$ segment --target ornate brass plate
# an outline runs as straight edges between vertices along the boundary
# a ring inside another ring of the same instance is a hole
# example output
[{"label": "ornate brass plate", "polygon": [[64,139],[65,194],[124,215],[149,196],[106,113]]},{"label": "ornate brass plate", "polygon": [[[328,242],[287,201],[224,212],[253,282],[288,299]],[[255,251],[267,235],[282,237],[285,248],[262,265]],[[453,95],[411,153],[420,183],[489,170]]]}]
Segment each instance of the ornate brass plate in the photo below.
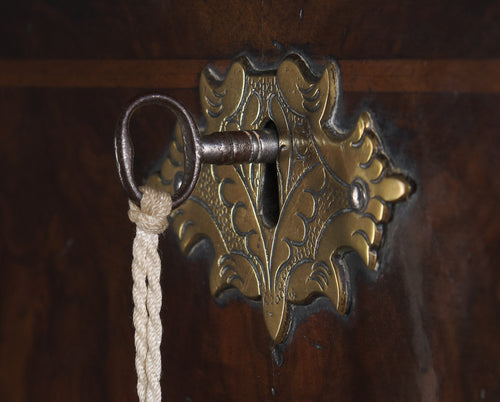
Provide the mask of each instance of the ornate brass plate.
[{"label": "ornate brass plate", "polygon": [[[403,175],[394,170],[384,152],[372,115],[366,111],[360,115],[354,128],[348,132],[339,130],[335,116],[341,90],[338,65],[333,61],[320,68],[297,55],[289,55],[273,69],[258,69],[247,56],[235,60],[223,78],[208,66],[201,76],[200,94],[206,126],[204,132],[257,129],[274,124],[279,136],[280,152],[276,165],[253,164],[224,166],[204,165],[198,184],[192,195],[172,216],[172,225],[179,238],[182,249],[187,252],[202,238],[209,238],[215,251],[210,277],[210,290],[217,297],[225,288],[234,287],[248,298],[262,301],[265,322],[274,342],[279,343],[285,339],[289,327],[292,305],[306,304],[322,294],[329,298],[340,314],[346,314],[350,304],[348,269],[342,261],[345,252],[356,251],[370,270],[377,270],[377,252],[381,243],[384,225],[390,218],[390,204],[406,199],[410,192],[410,185]],[[177,127],[175,140],[159,174],[151,177],[149,183],[171,191],[181,171],[183,158],[180,132]]]}]

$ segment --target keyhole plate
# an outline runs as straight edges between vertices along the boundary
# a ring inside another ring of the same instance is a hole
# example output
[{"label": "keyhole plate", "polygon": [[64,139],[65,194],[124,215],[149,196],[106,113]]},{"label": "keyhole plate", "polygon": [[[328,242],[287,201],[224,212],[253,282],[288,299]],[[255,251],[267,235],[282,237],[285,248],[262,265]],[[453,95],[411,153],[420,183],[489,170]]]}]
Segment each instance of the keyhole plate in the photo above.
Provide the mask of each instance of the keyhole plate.
[{"label": "keyhole plate", "polygon": [[[200,97],[206,125],[205,133],[263,128],[272,121],[279,134],[280,152],[276,162],[278,215],[271,225],[263,216],[261,204],[265,164],[254,164],[222,166],[204,165],[199,181],[191,197],[172,214],[172,226],[179,238],[182,249],[187,253],[203,238],[209,238],[216,254],[211,267],[210,290],[215,297],[229,287],[235,287],[248,298],[262,301],[264,319],[272,339],[277,343],[283,342],[287,335],[294,305],[307,304],[320,295],[328,297],[340,314],[347,314],[350,304],[349,271],[341,259],[345,252],[356,251],[370,270],[378,269],[377,253],[381,243],[385,223],[389,221],[391,204],[406,199],[411,191],[409,180],[393,167],[385,153],[372,115],[366,111],[361,114],[351,131],[339,130],[335,114],[340,94],[340,74],[336,62],[330,61],[324,66],[316,65],[299,54],[290,54],[275,66],[262,66],[245,56],[234,60],[223,79],[209,66],[202,73],[200,84]],[[180,131],[176,128],[176,137],[164,162],[160,173],[151,177],[149,183],[172,192],[175,175],[182,169],[183,158]]]}]

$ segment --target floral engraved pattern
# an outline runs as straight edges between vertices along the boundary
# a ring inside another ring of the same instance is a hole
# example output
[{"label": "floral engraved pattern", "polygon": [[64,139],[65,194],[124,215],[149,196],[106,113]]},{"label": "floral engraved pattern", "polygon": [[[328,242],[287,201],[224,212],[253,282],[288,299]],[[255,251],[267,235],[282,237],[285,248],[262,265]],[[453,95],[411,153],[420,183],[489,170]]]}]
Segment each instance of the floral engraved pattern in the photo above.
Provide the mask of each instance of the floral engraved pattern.
[{"label": "floral engraved pattern", "polygon": [[[410,192],[410,185],[403,175],[395,171],[384,152],[372,116],[366,111],[360,115],[354,128],[347,132],[337,129],[335,114],[340,89],[338,68],[334,61],[327,63],[321,74],[314,73],[320,68],[310,64],[301,56],[293,54],[288,56],[274,69],[263,70],[256,67],[248,57],[242,57],[233,62],[224,78],[208,67],[203,73],[200,84],[200,94],[206,126],[204,133],[229,130],[259,129],[273,122],[279,133],[280,153],[276,164],[279,199],[279,214],[276,225],[267,225],[262,216],[263,179],[265,166],[258,164],[222,166],[204,165],[196,188],[189,200],[172,214],[172,225],[178,236],[183,250],[187,253],[200,239],[209,238],[215,253],[210,275],[210,290],[215,297],[227,288],[233,287],[249,298],[262,301],[265,323],[276,344],[284,340],[288,332],[292,305],[305,304],[322,295],[328,297],[341,315],[349,310],[350,294],[348,273],[341,257],[347,251],[356,251],[370,270],[377,269],[377,252],[381,243],[384,225],[389,220],[391,204],[406,199]],[[160,173],[149,178],[151,184],[172,190],[182,169],[183,158],[181,136],[177,126],[174,141]]]}]

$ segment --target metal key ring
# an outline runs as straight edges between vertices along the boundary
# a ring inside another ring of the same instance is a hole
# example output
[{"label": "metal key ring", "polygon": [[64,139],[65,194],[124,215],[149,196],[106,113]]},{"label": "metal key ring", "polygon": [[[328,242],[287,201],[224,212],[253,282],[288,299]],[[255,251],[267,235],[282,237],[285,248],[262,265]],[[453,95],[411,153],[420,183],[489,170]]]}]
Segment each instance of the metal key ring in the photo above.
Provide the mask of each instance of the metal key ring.
[{"label": "metal key ring", "polygon": [[122,185],[128,196],[135,204],[139,205],[143,195],[135,183],[133,171],[134,154],[129,132],[129,126],[130,120],[135,111],[144,106],[154,104],[166,107],[176,115],[182,133],[184,149],[184,173],[181,185],[172,196],[172,208],[176,208],[186,200],[192,192],[199,176],[201,166],[200,149],[200,134],[196,124],[193,118],[187,110],[177,101],[167,96],[159,94],[155,94],[142,97],[133,102],[125,111],[115,134],[115,152],[119,175]]}]

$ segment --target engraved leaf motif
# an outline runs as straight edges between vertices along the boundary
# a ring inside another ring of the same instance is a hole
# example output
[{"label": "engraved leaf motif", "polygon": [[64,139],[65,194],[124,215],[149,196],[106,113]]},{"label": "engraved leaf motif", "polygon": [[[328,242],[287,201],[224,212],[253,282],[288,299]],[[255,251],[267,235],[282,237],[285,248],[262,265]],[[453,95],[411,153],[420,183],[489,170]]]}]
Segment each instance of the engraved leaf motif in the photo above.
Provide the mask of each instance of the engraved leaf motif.
[{"label": "engraved leaf motif", "polygon": [[226,75],[225,79],[221,79],[215,71],[209,67],[205,68],[200,79],[200,96],[203,112],[210,126],[217,129],[207,129],[207,133],[221,130],[230,130],[232,127],[226,127],[231,121],[228,117],[233,116],[236,111],[242,102],[244,94],[244,86],[246,73],[243,67],[240,63],[233,63]]},{"label": "engraved leaf motif", "polygon": [[[342,314],[348,307],[348,286],[345,272],[340,272],[334,258],[336,249],[335,244],[329,236],[324,234],[324,227],[331,225],[332,211],[344,211],[348,207],[345,189],[332,181],[327,172],[321,164],[315,164],[310,170],[305,172],[303,177],[289,195],[288,205],[291,210],[284,209],[282,214],[283,220],[279,222],[276,230],[275,243],[276,247],[273,251],[272,267],[277,267],[274,277],[278,287],[289,288],[287,296],[290,303],[303,304],[320,294],[325,294]],[[325,249],[321,244],[330,245]]]},{"label": "engraved leaf motif", "polygon": [[[336,125],[336,111],[340,86],[338,66],[333,62],[328,62],[320,75],[299,55],[288,55],[275,70],[256,70],[248,58],[242,57],[233,63],[224,78],[208,67],[203,73],[199,84],[203,113],[207,123],[205,132],[262,128],[271,119],[278,129],[280,152],[277,162],[280,213],[276,226],[266,226],[262,220],[263,166],[258,164],[226,166],[203,166],[197,187],[191,197],[172,217],[172,225],[179,236],[183,250],[187,251],[205,236],[211,239],[215,255],[210,274],[210,290],[215,297],[228,287],[235,287],[248,298],[262,299],[265,322],[274,342],[283,342],[289,327],[291,304],[306,304],[319,295],[326,295],[341,314],[346,314],[350,305],[350,290],[348,270],[342,257],[348,251],[356,251],[369,269],[377,269],[377,252],[382,238],[383,226],[390,218],[390,204],[404,199],[410,194],[410,185],[402,174],[395,172],[384,153],[382,143],[370,113],[362,112],[352,130],[340,130]],[[173,190],[182,173],[182,149],[179,128],[175,130],[176,139],[171,146],[160,175],[153,176],[149,181],[155,185]]]},{"label": "engraved leaf motif", "polygon": [[[338,247],[352,248],[357,251],[370,269],[375,269],[377,260],[376,250],[381,240],[382,228],[379,224],[388,221],[389,211],[387,203],[401,200],[407,197],[411,187],[402,175],[393,174],[386,157],[381,153],[382,146],[371,115],[366,111],[361,114],[355,127],[351,132],[343,132],[335,129],[335,106],[337,102],[338,68],[334,62],[328,63],[321,78],[311,77],[302,64],[291,61],[282,63],[277,73],[285,100],[299,113],[305,116],[311,125],[311,130],[314,134],[311,138],[318,156],[331,176],[350,191],[349,199],[361,192],[365,203],[360,207],[350,206],[350,210],[335,218],[335,227],[355,227],[350,233],[345,233],[343,238],[336,237],[336,241],[341,241]],[[323,235],[330,239],[331,233],[326,229]]]},{"label": "engraved leaf motif", "polygon": [[[213,262],[210,276],[211,292],[216,295],[229,286],[235,286],[246,296],[254,299],[260,297],[262,284],[267,282],[265,271],[267,264],[265,234],[258,217],[258,210],[253,192],[260,187],[254,179],[259,176],[259,166],[243,165],[233,166],[210,166],[211,180],[218,190],[217,195],[208,188],[195,191],[194,196],[198,198],[198,204],[203,203],[205,211],[210,211],[208,220],[214,221],[219,233],[215,236],[211,237],[219,250],[216,254],[217,260]],[[252,93],[248,94],[245,89],[246,73],[242,65],[234,62],[223,81],[210,70],[206,70],[201,79],[200,90],[203,109],[207,122],[206,133],[224,130],[236,130],[254,125],[262,112],[262,101],[258,94]],[[185,210],[195,209],[199,212],[199,207],[188,203]],[[213,109],[218,98],[219,109]]]}]

